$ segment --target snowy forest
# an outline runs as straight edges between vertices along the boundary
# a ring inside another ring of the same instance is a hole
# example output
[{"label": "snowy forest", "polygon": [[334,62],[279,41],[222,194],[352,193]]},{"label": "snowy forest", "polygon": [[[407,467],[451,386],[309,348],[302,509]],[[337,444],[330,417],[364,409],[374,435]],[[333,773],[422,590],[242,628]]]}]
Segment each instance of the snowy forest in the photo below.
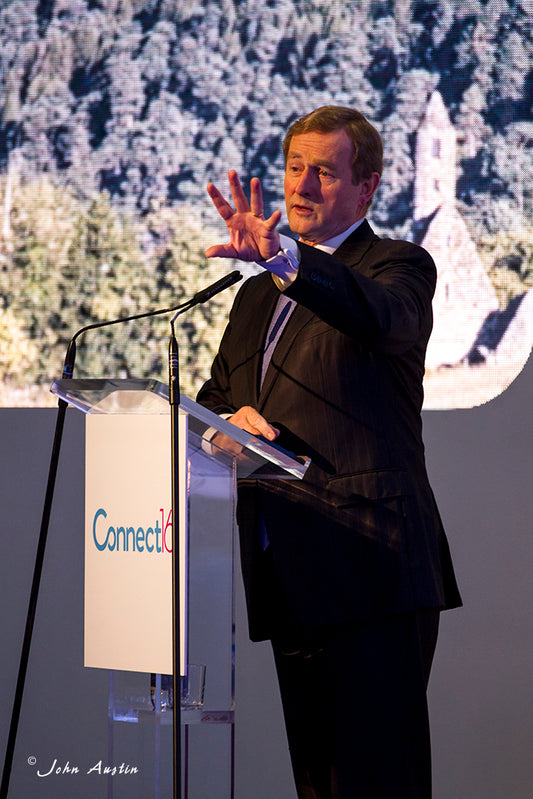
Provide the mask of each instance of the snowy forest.
[{"label": "snowy forest", "polygon": [[[533,284],[533,2],[529,0],[376,0],[343,2],[331,0],[1,0],[0,15],[0,405],[48,403],[48,386],[60,373],[69,338],[82,325],[179,303],[233,268],[234,264],[204,259],[204,248],[226,237],[204,187],[210,180],[227,189],[227,169],[235,167],[245,182],[255,175],[262,179],[268,209],[283,208],[282,136],[293,119],[327,103],[356,106],[378,127],[385,142],[385,172],[370,215],[377,232],[408,238],[412,219],[415,136],[430,94],[438,88],[459,138],[457,203],[503,301]],[[156,377],[166,382],[167,318],[87,335],[79,352],[75,376]],[[182,389],[192,396],[205,378],[225,322],[232,292],[227,292],[184,316],[180,328]]]}]

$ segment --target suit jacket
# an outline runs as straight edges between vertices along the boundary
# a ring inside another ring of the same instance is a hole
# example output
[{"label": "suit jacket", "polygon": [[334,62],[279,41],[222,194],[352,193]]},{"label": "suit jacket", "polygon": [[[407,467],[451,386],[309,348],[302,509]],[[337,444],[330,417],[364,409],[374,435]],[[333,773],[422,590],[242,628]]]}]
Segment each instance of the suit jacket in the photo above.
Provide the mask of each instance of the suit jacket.
[{"label": "suit jacket", "polygon": [[246,404],[254,407],[281,432],[279,443],[296,454],[309,456],[312,462],[303,481],[240,481],[237,517],[241,540],[241,556],[252,640],[273,636],[269,589],[263,577],[263,554],[258,532],[260,517],[265,521],[274,564],[292,611],[305,625],[341,623],[424,607],[445,608],[461,604],[447,543],[425,468],[421,415],[425,350],[432,326],[431,302],[436,282],[435,265],[426,251],[410,243],[378,238],[366,221],[331,255],[302,244],[299,276],[286,292],[298,303],[276,347],[261,389],[259,385],[264,340],[280,293],[267,272],[248,280],[238,292],[209,380],[199,392],[198,401],[218,413],[234,411]]}]

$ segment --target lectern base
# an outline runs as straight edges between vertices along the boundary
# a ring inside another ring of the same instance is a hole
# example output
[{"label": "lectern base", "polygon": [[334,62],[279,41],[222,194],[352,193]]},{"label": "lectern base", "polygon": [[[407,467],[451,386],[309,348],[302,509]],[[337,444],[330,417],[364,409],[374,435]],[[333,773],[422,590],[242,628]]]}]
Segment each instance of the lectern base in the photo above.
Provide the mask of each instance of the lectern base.
[{"label": "lectern base", "polygon": [[[151,675],[143,673],[110,671],[109,676],[109,764],[119,769],[123,766],[122,775],[129,769],[135,778],[129,781],[108,779],[107,799],[165,799],[172,793],[172,731],[173,711],[168,705],[168,690],[157,674],[155,692],[151,687]],[[181,719],[182,727],[182,799],[234,799],[234,710],[218,710],[201,706],[193,707],[182,703]],[[137,763],[132,762],[133,753],[137,759]]]}]

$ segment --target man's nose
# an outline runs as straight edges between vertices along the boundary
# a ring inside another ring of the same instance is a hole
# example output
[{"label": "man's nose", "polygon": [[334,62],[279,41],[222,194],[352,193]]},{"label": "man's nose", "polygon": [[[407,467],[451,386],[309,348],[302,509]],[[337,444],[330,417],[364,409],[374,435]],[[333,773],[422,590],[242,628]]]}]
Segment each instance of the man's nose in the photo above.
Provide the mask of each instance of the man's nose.
[{"label": "man's nose", "polygon": [[295,191],[302,196],[312,196],[316,191],[320,184],[317,176],[312,168],[306,167],[301,172],[295,187]]}]

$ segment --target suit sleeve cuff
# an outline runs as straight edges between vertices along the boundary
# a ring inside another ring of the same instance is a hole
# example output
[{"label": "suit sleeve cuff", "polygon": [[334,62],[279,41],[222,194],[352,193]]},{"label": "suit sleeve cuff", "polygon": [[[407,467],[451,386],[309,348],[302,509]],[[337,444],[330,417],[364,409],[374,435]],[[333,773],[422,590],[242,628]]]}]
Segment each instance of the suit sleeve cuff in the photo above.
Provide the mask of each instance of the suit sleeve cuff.
[{"label": "suit sleeve cuff", "polygon": [[[202,443],[201,441],[202,450],[208,454],[213,454],[213,448],[211,442],[214,437],[218,431],[215,427],[210,427],[203,432],[202,437]],[[228,413],[219,414],[220,418],[228,419],[234,414]]]},{"label": "suit sleeve cuff", "polygon": [[257,261],[258,265],[266,269],[270,272],[277,287],[282,290],[288,287],[295,279],[298,273],[300,258],[299,250],[296,242],[292,239],[284,235],[280,235],[280,248],[277,254],[271,258],[264,261]]}]

